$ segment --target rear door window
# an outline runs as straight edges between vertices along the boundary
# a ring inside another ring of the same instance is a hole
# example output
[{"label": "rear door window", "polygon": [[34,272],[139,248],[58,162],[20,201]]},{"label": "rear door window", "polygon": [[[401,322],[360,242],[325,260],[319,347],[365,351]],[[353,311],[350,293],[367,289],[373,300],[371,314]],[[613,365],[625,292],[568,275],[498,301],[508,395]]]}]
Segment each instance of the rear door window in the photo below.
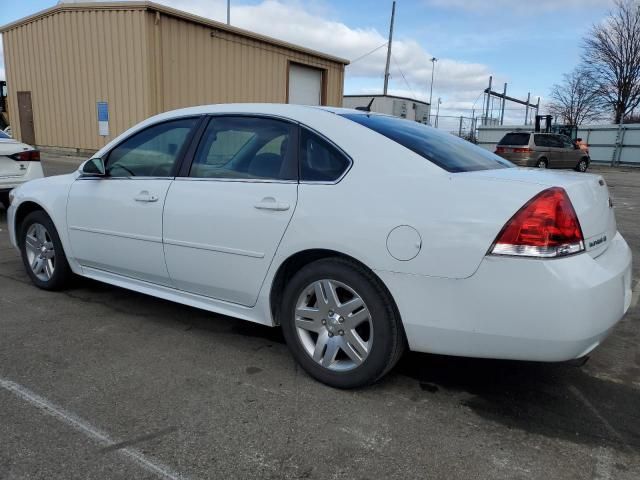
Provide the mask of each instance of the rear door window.
[{"label": "rear door window", "polygon": [[490,152],[456,136],[419,123],[395,117],[383,115],[347,113],[340,116],[360,124],[390,139],[421,156],[427,160],[449,172],[462,172],[515,167],[512,163]]},{"label": "rear door window", "polygon": [[561,137],[554,135],[548,135],[550,146],[554,148],[564,148],[564,143],[561,138]]},{"label": "rear door window", "polygon": [[529,141],[530,135],[529,133],[508,133],[501,139],[498,145],[521,146],[528,145]]},{"label": "rear door window", "polygon": [[292,139],[295,126],[286,122],[270,118],[254,117],[219,116],[211,119],[200,141],[190,172],[190,177],[244,180],[297,180],[295,143]]},{"label": "rear door window", "polygon": [[549,141],[548,139],[548,135],[536,134],[534,137],[534,142],[536,146],[541,147],[547,147],[551,146]]}]

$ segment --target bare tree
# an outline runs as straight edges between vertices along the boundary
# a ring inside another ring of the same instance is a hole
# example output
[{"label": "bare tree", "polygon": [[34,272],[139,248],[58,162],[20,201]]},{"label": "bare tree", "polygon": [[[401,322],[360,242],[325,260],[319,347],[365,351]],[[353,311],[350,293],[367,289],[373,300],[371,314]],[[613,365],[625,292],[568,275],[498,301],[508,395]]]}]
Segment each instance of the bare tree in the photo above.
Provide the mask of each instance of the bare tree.
[{"label": "bare tree", "polygon": [[602,118],[604,107],[597,83],[588,71],[581,69],[577,69],[572,72],[563,76],[563,82],[552,87],[550,94],[551,101],[549,105],[550,113],[563,119],[566,124],[575,125],[579,125],[597,120]]},{"label": "bare tree", "polygon": [[624,123],[631,124],[640,123],[640,113],[631,112],[630,114],[625,117]]},{"label": "bare tree", "polygon": [[615,122],[619,123],[624,117],[640,104],[640,3],[636,0],[615,0],[615,7],[601,24],[593,26],[584,42],[585,51],[583,57],[586,67],[597,82],[600,94],[613,110]]}]

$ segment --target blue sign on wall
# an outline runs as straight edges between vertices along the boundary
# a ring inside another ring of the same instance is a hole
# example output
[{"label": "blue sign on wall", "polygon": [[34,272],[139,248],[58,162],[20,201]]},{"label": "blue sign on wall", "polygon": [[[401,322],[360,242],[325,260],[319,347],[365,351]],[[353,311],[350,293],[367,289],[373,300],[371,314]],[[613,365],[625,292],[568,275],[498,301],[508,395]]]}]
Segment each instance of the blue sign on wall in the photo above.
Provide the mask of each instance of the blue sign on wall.
[{"label": "blue sign on wall", "polygon": [[108,122],[109,120],[108,103],[106,102],[97,102],[97,109],[98,121],[101,122]]}]

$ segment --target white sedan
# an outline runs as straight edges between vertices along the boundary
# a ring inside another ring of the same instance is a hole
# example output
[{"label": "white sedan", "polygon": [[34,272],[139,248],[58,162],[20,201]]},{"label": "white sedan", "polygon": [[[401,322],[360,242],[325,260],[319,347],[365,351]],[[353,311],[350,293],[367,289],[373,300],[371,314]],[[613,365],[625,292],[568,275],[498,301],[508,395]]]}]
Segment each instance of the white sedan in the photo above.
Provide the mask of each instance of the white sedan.
[{"label": "white sedan", "polygon": [[241,319],[281,327],[294,357],[308,373],[329,385],[346,388],[373,383],[392,368],[405,349],[451,355],[560,362],[583,357],[599,345],[628,309],[631,299],[631,252],[617,228],[608,189],[602,176],[522,169],[465,141],[414,122],[360,111],[285,105],[208,105],[165,113],[146,120],[109,143],[75,173],[33,181],[13,191],[8,221],[12,242],[20,251],[28,274],[39,288],[61,289],[74,274]]},{"label": "white sedan", "polygon": [[23,183],[30,180],[43,177],[43,171],[40,162],[40,152],[29,145],[20,142],[10,137],[7,133],[0,131],[0,202],[8,208],[9,202],[9,194],[10,190]]}]

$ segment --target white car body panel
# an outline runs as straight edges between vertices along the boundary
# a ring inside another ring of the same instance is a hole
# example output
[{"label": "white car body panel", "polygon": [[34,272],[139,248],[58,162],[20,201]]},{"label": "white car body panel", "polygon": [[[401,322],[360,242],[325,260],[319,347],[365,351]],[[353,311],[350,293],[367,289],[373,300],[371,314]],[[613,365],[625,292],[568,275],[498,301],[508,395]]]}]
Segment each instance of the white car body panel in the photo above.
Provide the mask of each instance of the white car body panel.
[{"label": "white car body panel", "polygon": [[[174,181],[166,200],[164,222],[164,244],[167,268],[173,285],[180,290],[246,306],[255,305],[262,284],[281,239],[296,208],[298,183],[252,182],[206,179],[182,179]],[[269,209],[271,202],[276,210]]]},{"label": "white car body panel", "polygon": [[[170,179],[92,179],[84,178],[76,181],[71,186],[67,209],[67,228],[73,256],[82,266],[96,268],[136,279],[164,285],[170,285],[165,264],[162,236],[163,208],[167,192],[172,182]],[[156,201],[138,201],[145,198],[145,191],[148,197],[154,197]]]},{"label": "white car body panel", "polygon": [[[56,225],[73,271],[91,278],[188,305],[272,326],[271,288],[279,268],[290,256],[309,250],[329,250],[354,258],[374,271],[394,297],[412,350],[446,354],[553,361],[577,358],[596,346],[628,309],[631,296],[631,252],[617,230],[607,188],[600,176],[512,168],[452,174],[376,132],[322,109],[292,105],[242,104],[197,107],[161,114],[134,127],[95,154],[101,157],[126,136],[160,120],[201,114],[242,113],[275,116],[298,122],[331,140],[353,160],[352,169],[337,183],[244,182],[182,179],[148,180],[77,180],[79,173],[32,182],[16,190],[9,212],[9,230],[15,246],[15,215],[25,202],[35,202],[47,211]],[[588,252],[564,258],[541,260],[486,255],[501,227],[530,199],[552,185],[566,188],[584,231]],[[402,225],[416,232],[418,240],[402,247],[418,251],[411,260],[398,260],[389,253],[390,233]],[[160,182],[145,190],[160,198],[151,205],[136,206],[133,197],[150,181]],[[261,211],[253,206],[267,196],[290,207],[284,211]],[[141,212],[163,216],[160,229],[141,220]],[[117,192],[102,191],[103,184],[132,184]],[[158,264],[159,249],[164,251],[165,271]],[[141,252],[150,245],[152,258]],[[101,185],[93,194],[91,185]]]}]

